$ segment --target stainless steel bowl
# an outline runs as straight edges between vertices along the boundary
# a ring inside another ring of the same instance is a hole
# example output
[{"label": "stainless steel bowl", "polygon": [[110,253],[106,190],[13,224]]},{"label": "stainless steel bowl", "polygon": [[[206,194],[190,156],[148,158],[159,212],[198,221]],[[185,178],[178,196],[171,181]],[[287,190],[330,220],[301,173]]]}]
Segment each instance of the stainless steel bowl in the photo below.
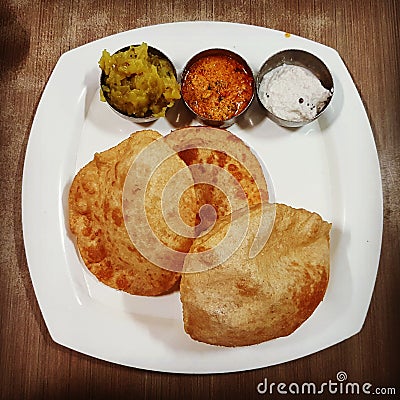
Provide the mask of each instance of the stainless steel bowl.
[{"label": "stainless steel bowl", "polygon": [[[327,66],[316,56],[306,51],[295,49],[288,49],[277,53],[267,59],[261,67],[256,77],[256,90],[258,100],[261,106],[266,112],[269,118],[281,126],[288,127],[301,127],[319,118],[331,101],[334,91],[333,78]],[[323,107],[312,120],[298,121],[293,121],[282,119],[274,114],[265,107],[260,97],[260,85],[265,74],[283,64],[300,66],[307,69],[315,75],[320,81],[323,87],[330,91],[332,95],[328,99]]]},{"label": "stainless steel bowl", "polygon": [[[160,118],[155,116],[150,112],[141,117],[136,116],[133,114],[129,114],[117,108],[110,100],[106,92],[103,91],[104,98],[105,98],[107,103],[115,113],[124,118],[133,122],[138,123],[148,123],[156,120]],[[148,53],[158,56],[160,58],[167,60],[171,67],[175,77],[177,80],[177,73],[174,65],[170,59],[162,52],[156,48],[148,45]],[[100,86],[107,86],[106,81],[107,76],[103,70],[100,77]],[[127,46],[120,49],[113,54],[115,54],[129,50],[131,46]],[[140,45],[131,45],[135,47]]]},{"label": "stainless steel bowl", "polygon": [[[237,119],[245,113],[253,100],[255,93],[254,75],[251,69],[245,60],[239,55],[231,50],[219,48],[212,48],[200,52],[193,56],[186,64],[183,70],[181,80],[181,92],[183,101],[187,108],[202,122],[207,125],[222,128],[228,127],[235,123]],[[190,105],[185,97],[183,88],[185,84],[185,80],[193,64],[208,56],[226,56],[238,62],[244,69],[251,79],[251,90],[252,92],[251,97],[242,111],[225,120],[211,119],[197,113]]]}]

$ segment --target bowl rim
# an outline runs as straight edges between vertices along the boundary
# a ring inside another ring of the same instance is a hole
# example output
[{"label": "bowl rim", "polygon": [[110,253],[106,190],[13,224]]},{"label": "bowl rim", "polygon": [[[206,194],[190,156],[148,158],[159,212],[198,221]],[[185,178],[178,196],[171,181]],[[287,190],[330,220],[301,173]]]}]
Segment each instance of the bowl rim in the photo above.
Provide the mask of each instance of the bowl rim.
[{"label": "bowl rim", "polygon": [[[131,120],[138,123],[151,122],[156,120],[160,118],[160,117],[155,116],[151,113],[150,115],[145,115],[142,117],[135,116],[134,114],[129,114],[119,109],[112,104],[106,94],[102,89],[103,85],[106,86],[105,81],[107,75],[105,73],[101,68],[100,81],[100,90],[102,90],[106,102],[111,108],[115,112],[120,116],[126,119]],[[168,56],[161,50],[146,43],[148,49],[148,53],[152,54],[164,59],[169,63],[171,67],[176,80],[178,81],[178,77],[176,68],[174,64]],[[130,50],[133,47],[137,47],[141,46],[144,42],[141,44],[134,44],[125,46],[115,51],[112,55]],[[167,108],[166,112],[169,110]]]},{"label": "bowl rim", "polygon": [[[182,71],[180,80],[181,86],[181,97],[184,104],[195,116],[208,125],[218,127],[226,127],[231,125],[235,122],[237,118],[244,114],[250,106],[256,94],[256,79],[254,73],[245,58],[238,53],[229,49],[221,47],[214,47],[212,48],[204,49],[193,55],[185,64]],[[187,102],[184,96],[182,88],[183,88],[186,78],[190,70],[194,63],[208,56],[226,56],[233,59],[241,64],[244,68],[246,72],[251,78],[251,88],[252,94],[245,107],[240,113],[237,113],[227,119],[220,120],[216,119],[210,119],[203,116],[194,111]]]}]

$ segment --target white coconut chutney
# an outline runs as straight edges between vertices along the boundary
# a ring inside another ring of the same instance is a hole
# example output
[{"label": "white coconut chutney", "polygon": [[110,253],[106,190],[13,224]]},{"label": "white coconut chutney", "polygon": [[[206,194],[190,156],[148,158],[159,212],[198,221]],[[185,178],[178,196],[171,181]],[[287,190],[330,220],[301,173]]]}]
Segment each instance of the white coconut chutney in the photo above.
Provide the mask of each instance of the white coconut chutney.
[{"label": "white coconut chutney", "polygon": [[332,94],[330,91],[323,87],[319,79],[311,72],[303,67],[292,65],[284,64],[266,73],[260,83],[259,92],[259,96],[261,101],[268,110],[279,118],[290,121],[308,121],[314,119],[317,114],[321,111],[326,102]]}]

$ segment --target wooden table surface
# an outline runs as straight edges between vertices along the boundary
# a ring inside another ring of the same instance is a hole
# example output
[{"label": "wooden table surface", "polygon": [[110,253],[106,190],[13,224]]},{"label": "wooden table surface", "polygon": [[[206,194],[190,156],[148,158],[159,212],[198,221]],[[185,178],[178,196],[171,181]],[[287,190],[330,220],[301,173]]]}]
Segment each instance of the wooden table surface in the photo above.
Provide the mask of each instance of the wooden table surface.
[{"label": "wooden table surface", "polygon": [[[1,109],[1,198],[0,221],[1,225],[0,324],[1,345],[0,399],[119,398],[142,399],[191,399],[274,398],[267,394],[263,396],[257,393],[257,384],[267,378],[269,382],[309,382],[322,383],[335,378],[338,371],[345,371],[352,382],[370,382],[374,388],[396,387],[399,394],[399,288],[399,157],[400,133],[399,2],[395,0],[349,0],[327,1],[298,0],[292,1],[229,0],[224,2],[183,0],[157,2],[133,1],[39,1],[16,0],[0,2],[0,54],[2,104]],[[32,123],[40,97],[53,68],[61,54],[76,47],[108,35],[139,27],[169,22],[190,20],[208,20],[247,23],[289,32],[327,45],[336,49],[343,59],[360,93],[371,123],[380,160],[384,198],[384,229],[381,259],[373,297],[364,326],[360,333],[332,347],[304,358],[272,367],[251,371],[218,375],[185,375],[151,372],[117,365],[89,357],[54,343],[47,330],[34,293],[25,256],[21,224],[21,186],[24,157]],[[286,397],[275,392],[277,399]]]}]

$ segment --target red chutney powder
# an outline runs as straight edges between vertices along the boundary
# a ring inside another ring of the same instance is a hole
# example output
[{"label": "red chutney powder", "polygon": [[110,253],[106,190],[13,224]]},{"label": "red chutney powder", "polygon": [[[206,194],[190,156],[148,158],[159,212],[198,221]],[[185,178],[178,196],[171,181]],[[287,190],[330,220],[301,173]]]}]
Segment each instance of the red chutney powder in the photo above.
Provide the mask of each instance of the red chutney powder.
[{"label": "red chutney powder", "polygon": [[211,55],[197,60],[189,69],[184,78],[182,86],[182,96],[189,107],[197,114],[201,117],[211,120],[220,121],[225,121],[239,114],[246,108],[253,96],[253,79],[252,75],[248,73],[243,65],[231,57],[222,55]]}]

